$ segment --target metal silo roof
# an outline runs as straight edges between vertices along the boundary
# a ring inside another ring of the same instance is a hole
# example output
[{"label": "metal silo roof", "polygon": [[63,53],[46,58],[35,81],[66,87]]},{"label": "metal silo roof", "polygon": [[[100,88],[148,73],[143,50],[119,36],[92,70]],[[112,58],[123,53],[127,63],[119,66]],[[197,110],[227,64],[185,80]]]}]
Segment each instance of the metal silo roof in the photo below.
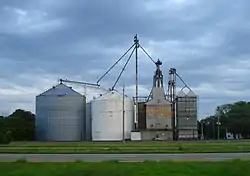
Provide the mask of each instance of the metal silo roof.
[{"label": "metal silo roof", "polygon": [[[107,100],[108,100],[113,99],[111,100],[116,99],[122,99],[123,97],[124,96],[120,93],[116,91],[113,90],[108,92],[104,94],[103,94],[92,101]],[[131,99],[125,96],[124,99],[129,99],[129,100]]]},{"label": "metal silo roof", "polygon": [[185,97],[186,95],[186,93],[182,90],[180,90],[177,94],[178,97]]},{"label": "metal silo roof", "polygon": [[191,89],[186,95],[190,97],[196,97],[196,95]]},{"label": "metal silo roof", "polygon": [[59,95],[69,95],[78,96],[82,96],[82,95],[74,90],[70,87],[69,87],[62,83],[59,84],[55,86],[54,86],[48,90],[38,95],[39,96],[44,96]]}]

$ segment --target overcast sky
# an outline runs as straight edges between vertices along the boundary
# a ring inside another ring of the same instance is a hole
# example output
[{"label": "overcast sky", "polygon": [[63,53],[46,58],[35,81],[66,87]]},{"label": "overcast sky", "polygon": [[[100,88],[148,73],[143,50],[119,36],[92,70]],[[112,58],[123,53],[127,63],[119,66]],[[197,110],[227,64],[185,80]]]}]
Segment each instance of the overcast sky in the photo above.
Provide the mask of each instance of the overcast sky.
[{"label": "overcast sky", "polygon": [[[199,97],[199,117],[213,113],[216,106],[225,103],[241,100],[246,100],[250,94],[249,80],[250,66],[249,62],[250,48],[250,0],[240,0],[236,1],[228,0],[121,0],[0,0],[0,7],[0,115],[6,115],[19,107],[34,112],[35,106],[35,96],[56,84],[59,78],[64,78],[82,81],[95,82],[133,43],[133,37],[137,33],[139,37],[140,43],[156,61],[159,57],[163,62],[163,69],[166,85],[168,77],[168,71],[170,67],[175,67],[178,72]],[[139,53],[139,79],[141,94],[147,94],[152,85],[152,78],[155,67],[146,56]],[[133,58],[117,86],[126,85],[127,94],[133,95],[135,67]],[[111,88],[126,58],[123,62],[114,69],[100,84]],[[79,91],[83,94],[83,88],[71,85]],[[92,96],[91,90],[87,90],[88,94]],[[179,81],[178,86],[183,86]]]}]

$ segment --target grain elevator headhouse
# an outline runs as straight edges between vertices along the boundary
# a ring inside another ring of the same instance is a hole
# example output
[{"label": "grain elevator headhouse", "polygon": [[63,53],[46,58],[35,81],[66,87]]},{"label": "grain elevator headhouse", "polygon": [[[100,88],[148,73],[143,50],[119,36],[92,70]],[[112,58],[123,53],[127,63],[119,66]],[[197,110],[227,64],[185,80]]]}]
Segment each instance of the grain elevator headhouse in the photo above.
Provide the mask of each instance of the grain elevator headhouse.
[{"label": "grain elevator headhouse", "polygon": [[154,74],[153,81],[152,95],[150,100],[146,103],[146,128],[148,129],[163,130],[168,129],[172,129],[172,121],[171,104],[166,100],[163,82],[163,75],[162,71],[160,67],[162,63],[159,59],[156,63],[156,70]]},{"label": "grain elevator headhouse", "polygon": [[162,87],[163,89],[163,75],[161,70],[160,67],[162,64],[162,63],[158,58],[158,61],[156,63],[156,69],[153,81],[153,87]]}]

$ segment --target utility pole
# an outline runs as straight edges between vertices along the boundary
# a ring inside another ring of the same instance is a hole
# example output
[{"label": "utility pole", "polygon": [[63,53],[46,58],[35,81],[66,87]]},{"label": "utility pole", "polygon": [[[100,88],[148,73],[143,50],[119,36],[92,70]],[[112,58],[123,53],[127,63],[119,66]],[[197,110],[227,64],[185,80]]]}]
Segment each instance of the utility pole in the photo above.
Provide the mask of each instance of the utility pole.
[{"label": "utility pole", "polygon": [[215,130],[216,124],[214,119],[212,119],[212,124],[213,136],[213,140],[216,140],[216,128]]},{"label": "utility pole", "polygon": [[203,126],[204,124],[202,120],[201,121],[201,138],[203,141],[204,137],[204,130]]},{"label": "utility pole", "polygon": [[137,129],[138,119],[138,55],[139,41],[137,37],[137,33],[135,37],[134,36],[135,51],[136,67],[136,81],[135,79],[136,87],[136,94],[135,101],[136,111],[135,115],[136,113],[135,122],[135,129]]},{"label": "utility pole", "polygon": [[218,114],[217,117],[217,138],[219,141],[220,137],[220,123],[221,125],[220,120],[220,114]]},{"label": "utility pole", "polygon": [[124,101],[125,97],[125,85],[123,85],[123,94],[122,109],[123,113],[122,118],[122,122],[123,120],[122,124],[123,126],[122,125],[123,135],[123,142],[125,142],[125,101],[124,103],[125,99]]}]

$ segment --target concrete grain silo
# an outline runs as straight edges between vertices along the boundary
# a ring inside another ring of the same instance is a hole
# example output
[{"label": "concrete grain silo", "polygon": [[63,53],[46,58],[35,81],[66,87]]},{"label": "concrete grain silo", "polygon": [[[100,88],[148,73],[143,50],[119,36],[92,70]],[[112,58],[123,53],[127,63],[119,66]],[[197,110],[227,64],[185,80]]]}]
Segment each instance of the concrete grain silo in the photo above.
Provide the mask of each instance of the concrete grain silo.
[{"label": "concrete grain silo", "polygon": [[55,86],[41,94],[36,97],[36,121],[35,123],[37,140],[44,141],[78,141],[85,140],[86,136],[86,128],[85,130],[86,122],[85,118],[86,114],[85,110],[86,106],[86,98],[82,95],[75,91],[71,88],[61,83]]}]

